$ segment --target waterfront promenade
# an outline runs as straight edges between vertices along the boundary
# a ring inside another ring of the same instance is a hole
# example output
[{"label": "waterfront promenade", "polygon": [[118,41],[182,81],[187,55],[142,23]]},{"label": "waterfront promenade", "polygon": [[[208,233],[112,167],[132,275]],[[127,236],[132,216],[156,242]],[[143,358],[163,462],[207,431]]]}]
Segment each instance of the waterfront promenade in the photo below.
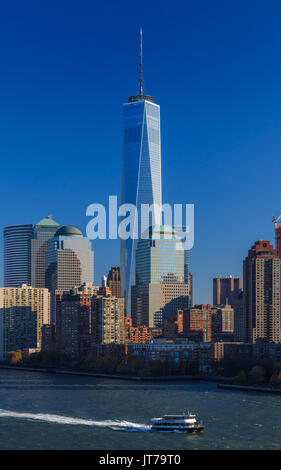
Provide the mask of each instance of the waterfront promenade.
[{"label": "waterfront promenade", "polygon": [[115,374],[103,372],[85,371],[76,370],[68,369],[46,368],[29,367],[8,365],[4,364],[0,364],[0,369],[17,370],[22,371],[37,372],[59,374],[70,375],[99,377],[102,378],[113,378],[121,380],[150,381],[163,381],[192,380],[199,381],[197,380],[213,381],[217,382],[225,379],[222,377],[206,375],[188,375],[180,376],[182,375],[152,376],[143,376],[131,375]]}]

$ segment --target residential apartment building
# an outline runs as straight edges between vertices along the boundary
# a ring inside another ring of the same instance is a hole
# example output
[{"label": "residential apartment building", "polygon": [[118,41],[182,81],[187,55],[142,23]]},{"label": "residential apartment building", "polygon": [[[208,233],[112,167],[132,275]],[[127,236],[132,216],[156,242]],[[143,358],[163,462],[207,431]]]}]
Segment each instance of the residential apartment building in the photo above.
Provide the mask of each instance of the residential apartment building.
[{"label": "residential apartment building", "polygon": [[243,263],[244,305],[246,336],[246,341],[255,343],[259,339],[263,338],[270,342],[281,343],[281,338],[280,289],[281,279],[280,275],[281,271],[281,260],[272,245],[267,241],[260,240],[256,242],[248,252],[248,254]]},{"label": "residential apartment building", "polygon": [[8,351],[15,350],[41,348],[41,330],[43,325],[50,323],[50,294],[46,288],[34,288],[24,283],[21,287],[0,287],[0,357],[3,359]]},{"label": "residential apartment building", "polygon": [[92,298],[93,326],[93,330],[94,342],[97,344],[106,344],[110,343],[123,344],[125,343],[125,299],[112,296],[109,290],[103,295],[100,294],[96,297]]}]

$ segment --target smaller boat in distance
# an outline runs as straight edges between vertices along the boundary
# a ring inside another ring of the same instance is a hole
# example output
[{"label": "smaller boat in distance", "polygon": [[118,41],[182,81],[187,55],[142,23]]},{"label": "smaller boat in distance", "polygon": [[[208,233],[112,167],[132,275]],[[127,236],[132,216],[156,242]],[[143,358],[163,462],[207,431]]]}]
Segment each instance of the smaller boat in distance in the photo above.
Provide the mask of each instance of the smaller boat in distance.
[{"label": "smaller boat in distance", "polygon": [[196,419],[196,415],[189,412],[185,414],[179,415],[165,415],[160,418],[155,418],[151,419],[151,430],[160,431],[172,432],[176,431],[188,433],[196,433],[200,432],[204,430],[204,426],[200,423],[198,423]]}]

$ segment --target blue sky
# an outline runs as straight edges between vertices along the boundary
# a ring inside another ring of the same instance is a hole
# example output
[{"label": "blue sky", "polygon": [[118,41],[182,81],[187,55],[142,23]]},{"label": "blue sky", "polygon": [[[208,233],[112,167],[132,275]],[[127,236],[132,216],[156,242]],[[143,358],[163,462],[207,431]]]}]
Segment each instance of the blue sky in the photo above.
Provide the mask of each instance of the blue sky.
[{"label": "blue sky", "polygon": [[[0,3],[0,94],[1,230],[6,225],[20,223],[35,223],[50,212],[60,224],[75,224],[85,232],[87,222],[86,207],[93,202],[106,203],[109,194],[121,194],[121,104],[137,91],[139,27],[143,27],[144,91],[154,96],[161,109],[163,201],[171,203],[195,203],[195,245],[191,254],[195,302],[212,302],[212,277],[222,275],[242,275],[242,261],[251,245],[258,239],[275,240],[271,214],[279,215],[281,208],[281,5],[279,1],[165,1],[54,1],[42,2],[26,0]],[[119,241],[94,241],[96,283],[112,265],[119,265]]]}]

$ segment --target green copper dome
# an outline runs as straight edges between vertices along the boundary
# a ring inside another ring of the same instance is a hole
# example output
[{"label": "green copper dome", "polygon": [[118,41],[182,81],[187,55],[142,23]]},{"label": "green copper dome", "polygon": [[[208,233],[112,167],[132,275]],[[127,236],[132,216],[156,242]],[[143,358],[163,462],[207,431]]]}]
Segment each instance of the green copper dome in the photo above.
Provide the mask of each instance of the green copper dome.
[{"label": "green copper dome", "polygon": [[66,225],[68,226],[63,226],[56,232],[55,236],[66,236],[79,237],[83,237],[83,233],[76,227],[71,225]]},{"label": "green copper dome", "polygon": [[59,228],[61,225],[52,219],[51,216],[47,216],[41,220],[36,224],[35,223],[35,228]]}]

